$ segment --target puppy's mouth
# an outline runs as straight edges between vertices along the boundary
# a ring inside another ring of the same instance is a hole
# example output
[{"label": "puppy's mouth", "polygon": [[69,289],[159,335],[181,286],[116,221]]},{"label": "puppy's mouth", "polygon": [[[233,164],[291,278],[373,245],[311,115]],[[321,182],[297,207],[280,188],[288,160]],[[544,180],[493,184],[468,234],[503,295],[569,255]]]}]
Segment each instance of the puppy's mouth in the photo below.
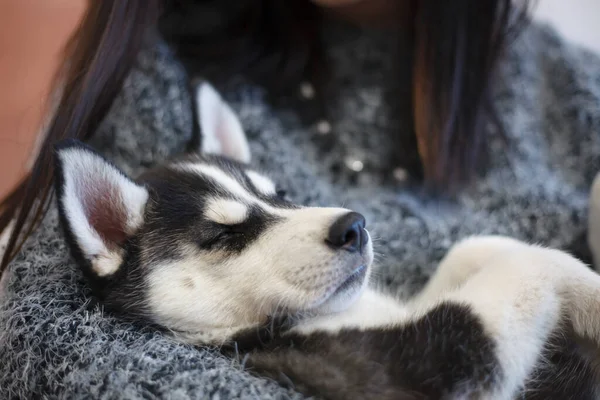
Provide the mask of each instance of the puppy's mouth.
[{"label": "puppy's mouth", "polygon": [[327,295],[313,308],[321,314],[342,311],[352,304],[361,294],[369,275],[370,259],[363,259],[353,271],[341,279],[337,287],[331,288]]},{"label": "puppy's mouth", "polygon": [[[373,250],[369,236],[365,248],[360,255],[356,254],[350,259],[346,259],[346,266],[333,265],[332,268],[336,268],[339,274],[334,285],[329,285],[326,292],[321,294],[312,305],[307,308],[310,310],[314,310],[319,314],[327,314],[341,311],[347,308],[360,297],[369,279],[373,257]],[[344,274],[340,274],[340,270],[344,270]]]},{"label": "puppy's mouth", "polygon": [[359,288],[363,283],[366,277],[368,268],[366,265],[362,264],[351,273],[338,287],[332,294],[330,297],[334,297],[350,290],[354,290]]}]

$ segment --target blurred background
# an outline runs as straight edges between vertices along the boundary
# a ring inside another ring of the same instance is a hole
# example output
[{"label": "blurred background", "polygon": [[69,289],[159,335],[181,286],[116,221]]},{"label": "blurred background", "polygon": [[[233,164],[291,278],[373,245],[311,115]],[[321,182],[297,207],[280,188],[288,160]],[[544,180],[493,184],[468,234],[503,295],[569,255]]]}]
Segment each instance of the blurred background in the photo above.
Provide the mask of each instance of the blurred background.
[{"label": "blurred background", "polygon": [[571,40],[600,53],[600,0],[538,0],[537,10],[534,16],[539,20],[551,23],[565,36]]}]

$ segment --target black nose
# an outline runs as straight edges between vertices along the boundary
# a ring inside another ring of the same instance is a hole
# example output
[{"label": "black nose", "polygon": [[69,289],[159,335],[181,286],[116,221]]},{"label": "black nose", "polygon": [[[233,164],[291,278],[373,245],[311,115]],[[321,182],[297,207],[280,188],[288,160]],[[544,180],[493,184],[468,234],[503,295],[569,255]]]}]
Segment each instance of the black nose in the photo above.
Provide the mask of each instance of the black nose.
[{"label": "black nose", "polygon": [[360,214],[355,212],[351,212],[344,215],[335,221],[330,228],[326,242],[335,249],[345,249],[352,252],[361,252],[367,242],[368,238],[364,229],[365,227],[365,218]]}]

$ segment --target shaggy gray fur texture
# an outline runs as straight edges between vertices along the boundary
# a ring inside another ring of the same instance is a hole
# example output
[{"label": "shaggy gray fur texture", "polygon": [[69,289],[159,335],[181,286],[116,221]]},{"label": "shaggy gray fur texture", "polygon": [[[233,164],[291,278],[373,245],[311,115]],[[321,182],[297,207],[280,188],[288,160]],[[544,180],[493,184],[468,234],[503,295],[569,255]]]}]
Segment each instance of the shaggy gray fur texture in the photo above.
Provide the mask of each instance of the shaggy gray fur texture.
[{"label": "shaggy gray fur texture", "polygon": [[[575,251],[583,249],[588,188],[600,164],[600,58],[562,42],[552,31],[532,26],[513,46],[503,62],[494,95],[509,136],[508,144],[492,131],[488,137],[491,169],[455,201],[440,201],[420,195],[418,191],[393,179],[393,171],[403,160],[402,148],[390,145],[390,138],[408,129],[405,105],[388,102],[395,68],[389,55],[396,46],[388,36],[346,27],[331,27],[328,46],[334,75],[327,88],[318,88],[328,99],[322,107],[294,93],[277,100],[269,99],[261,88],[233,82],[221,88],[239,114],[248,133],[256,165],[271,172],[296,201],[309,204],[344,205],[364,213],[376,241],[379,268],[378,283],[406,298],[422,286],[452,242],[471,234],[498,233]],[[4,284],[0,314],[0,399],[85,398],[113,399],[122,398],[216,399],[237,398],[283,399],[301,397],[271,382],[250,376],[233,361],[210,349],[198,349],[179,344],[163,334],[106,315],[92,302],[76,265],[71,261],[57,225],[56,211],[52,211],[12,266]],[[140,61],[92,144],[127,171],[135,173],[182,150],[191,136],[190,100],[185,90],[184,73],[163,44],[141,54]],[[345,155],[362,158],[366,169],[357,175],[338,165]],[[322,151],[324,138],[315,127],[323,117],[332,125],[327,151]]]}]

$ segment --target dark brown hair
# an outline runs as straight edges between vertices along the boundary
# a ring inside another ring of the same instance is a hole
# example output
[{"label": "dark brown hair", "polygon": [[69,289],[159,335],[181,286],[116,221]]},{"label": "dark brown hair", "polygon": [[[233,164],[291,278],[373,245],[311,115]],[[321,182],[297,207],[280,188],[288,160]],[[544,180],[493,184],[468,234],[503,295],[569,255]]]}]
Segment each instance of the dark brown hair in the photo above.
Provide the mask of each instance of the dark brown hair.
[{"label": "dark brown hair", "polygon": [[[412,103],[415,137],[425,181],[437,188],[451,187],[471,177],[482,148],[482,123],[487,119],[496,120],[489,98],[489,84],[496,62],[512,32],[524,19],[528,1],[517,7],[512,0],[457,0],[450,2],[431,0],[407,0],[409,15],[398,16],[398,21],[409,21],[413,45]],[[0,232],[4,231],[14,218],[15,224],[0,266],[1,275],[48,209],[52,193],[53,146],[59,139],[70,138],[86,139],[94,132],[106,114],[134,62],[148,29],[153,27],[159,11],[159,0],[104,0],[90,2],[87,14],[65,53],[65,67],[58,80],[63,83],[63,95],[30,174],[0,205]],[[315,70],[321,58],[318,37],[319,8],[307,0],[164,0],[164,12],[158,27],[191,74],[216,60],[222,73],[244,72],[250,77],[263,82],[277,73],[279,83],[294,82]]]},{"label": "dark brown hair", "polygon": [[526,19],[528,2],[522,2],[522,9],[516,9],[513,0],[463,0],[447,1],[423,0],[420,4],[414,18],[413,109],[414,130],[416,134],[421,162],[426,180],[438,188],[450,188],[470,178],[480,160],[483,140],[483,123],[486,117],[499,126],[490,97],[489,84],[497,61],[508,40],[517,32]]}]

